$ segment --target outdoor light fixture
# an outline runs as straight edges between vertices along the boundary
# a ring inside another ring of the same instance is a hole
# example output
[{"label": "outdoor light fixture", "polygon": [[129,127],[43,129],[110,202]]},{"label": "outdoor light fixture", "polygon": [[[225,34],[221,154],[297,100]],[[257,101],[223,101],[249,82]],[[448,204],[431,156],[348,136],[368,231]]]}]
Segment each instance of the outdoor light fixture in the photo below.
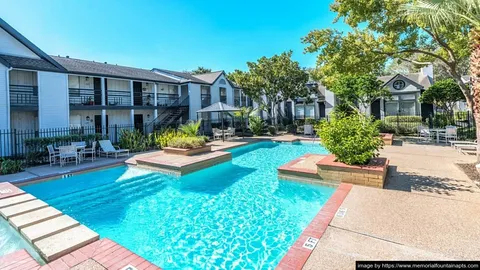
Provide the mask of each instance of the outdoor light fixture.
[{"label": "outdoor light fixture", "polygon": [[90,117],[88,116],[86,116],[86,121],[90,121]]},{"label": "outdoor light fixture", "polygon": [[86,80],[87,81],[89,81],[89,77],[87,75]]}]

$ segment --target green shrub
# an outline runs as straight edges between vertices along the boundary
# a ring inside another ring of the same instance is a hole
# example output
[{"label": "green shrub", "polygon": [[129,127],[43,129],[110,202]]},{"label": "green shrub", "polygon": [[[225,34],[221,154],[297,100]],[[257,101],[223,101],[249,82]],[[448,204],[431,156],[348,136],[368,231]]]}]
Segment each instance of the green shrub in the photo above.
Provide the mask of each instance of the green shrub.
[{"label": "green shrub", "polygon": [[264,121],[258,116],[251,116],[249,120],[250,129],[251,129],[254,135],[259,136],[263,135],[264,131],[265,125]]},{"label": "green shrub", "polygon": [[176,130],[169,128],[162,130],[154,135],[155,141],[155,145],[160,149],[167,146],[170,141],[176,138],[182,138],[187,137],[184,133],[178,132]]},{"label": "green shrub", "polygon": [[182,132],[187,136],[190,137],[194,137],[198,135],[198,132],[200,128],[202,120],[201,119],[197,121],[193,121],[191,120],[187,122],[187,123],[180,126],[179,129]]},{"label": "green shrub", "polygon": [[175,138],[168,142],[168,146],[170,147],[186,149],[197,148],[202,147],[206,145],[205,139],[202,137],[177,137],[179,138]]},{"label": "green shrub", "polygon": [[378,122],[373,122],[368,118],[363,115],[353,115],[342,117],[335,114],[330,121],[321,121],[316,127],[317,134],[319,134],[322,143],[327,150],[336,156],[337,160],[349,165],[358,164],[367,164],[369,160],[378,155],[378,150],[382,147],[383,142],[379,135]]},{"label": "green shrub", "polygon": [[275,126],[268,126],[268,133],[273,136],[277,134],[277,130]]},{"label": "green shrub", "polygon": [[418,126],[423,125],[428,125],[422,122],[422,116],[386,116],[383,121],[380,125],[380,131],[386,133],[404,134],[404,135],[417,133]]},{"label": "green shrub", "polygon": [[23,171],[22,165],[23,167],[22,161],[19,160],[3,159],[4,158],[0,159],[0,174],[4,175],[9,174],[11,174]]},{"label": "green shrub", "polygon": [[337,104],[334,106],[333,113],[334,113],[338,115],[343,115],[348,116],[356,114],[355,110],[349,105],[346,103],[339,103],[341,104]]},{"label": "green shrub", "polygon": [[289,124],[291,125],[287,125],[286,128],[286,129],[288,133],[296,134],[297,128],[298,127],[294,124]]},{"label": "green shrub", "polygon": [[306,118],[304,124],[307,125],[314,125],[318,124],[318,121],[312,118]]},{"label": "green shrub", "polygon": [[136,129],[131,130],[129,129],[124,129],[120,131],[119,145],[121,148],[128,149],[132,152],[140,152],[148,150],[151,146],[151,141],[150,143],[151,138],[150,136],[146,136]]}]

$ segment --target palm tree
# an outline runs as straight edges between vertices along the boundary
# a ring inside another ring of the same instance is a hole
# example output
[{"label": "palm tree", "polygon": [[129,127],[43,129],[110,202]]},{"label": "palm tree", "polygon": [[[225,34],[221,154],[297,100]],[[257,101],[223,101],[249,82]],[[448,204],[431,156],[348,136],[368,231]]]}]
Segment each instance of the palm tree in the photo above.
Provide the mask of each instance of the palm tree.
[{"label": "palm tree", "polygon": [[241,107],[239,111],[234,112],[234,116],[239,118],[241,119],[242,137],[244,134],[245,130],[247,126],[247,122],[249,118],[252,114],[256,112],[252,107]]},{"label": "palm tree", "polygon": [[[418,0],[411,4],[406,4],[401,7],[401,10],[404,11],[407,18],[413,18],[422,22],[434,31],[442,27],[452,25],[465,20],[471,27],[469,40],[471,45],[470,66],[471,83],[473,99],[472,109],[476,124],[476,131],[477,139],[480,139],[480,49],[480,0]],[[480,152],[477,151],[477,155],[480,162]],[[478,140],[479,146],[480,151],[480,140]]]},{"label": "palm tree", "polygon": [[199,131],[202,120],[203,119],[199,119],[198,121],[189,120],[187,123],[180,126],[179,129],[181,131],[189,137],[194,137],[198,135],[198,131]]}]

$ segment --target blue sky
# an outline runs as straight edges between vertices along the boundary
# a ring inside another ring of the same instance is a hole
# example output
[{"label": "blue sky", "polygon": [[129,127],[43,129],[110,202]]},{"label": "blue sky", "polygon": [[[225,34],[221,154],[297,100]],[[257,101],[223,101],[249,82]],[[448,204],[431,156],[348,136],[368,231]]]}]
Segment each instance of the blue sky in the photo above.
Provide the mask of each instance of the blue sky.
[{"label": "blue sky", "polygon": [[223,69],[230,72],[236,69],[246,70],[246,61],[254,61],[263,56],[270,56],[288,50],[294,50],[293,58],[306,67],[314,67],[316,56],[303,54],[304,45],[299,40],[311,30],[330,27],[345,29],[345,25],[338,23],[333,26],[332,21],[335,16],[328,8],[331,1],[313,0],[283,1],[257,0],[230,1],[210,0],[165,0],[149,1],[105,0],[99,1],[47,0],[41,1],[27,0],[0,0],[0,17],[6,21],[48,54],[58,55],[150,69],[154,67],[183,71],[202,66],[216,70]]}]

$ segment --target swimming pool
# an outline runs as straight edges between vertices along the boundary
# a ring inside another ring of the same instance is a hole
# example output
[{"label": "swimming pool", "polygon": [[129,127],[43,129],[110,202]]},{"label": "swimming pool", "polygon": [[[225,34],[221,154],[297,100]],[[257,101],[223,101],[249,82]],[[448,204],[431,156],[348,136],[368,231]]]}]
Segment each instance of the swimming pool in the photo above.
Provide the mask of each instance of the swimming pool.
[{"label": "swimming pool", "polygon": [[135,168],[119,167],[77,175],[67,178],[27,186],[22,189],[40,198],[94,230],[102,237],[108,237],[161,267],[165,269],[230,269],[234,268],[265,269],[274,268],[324,204],[334,192],[334,188],[277,180],[278,167],[306,153],[328,153],[320,145],[311,143],[289,144],[262,142],[230,150],[233,160],[181,177],[177,177]]}]

